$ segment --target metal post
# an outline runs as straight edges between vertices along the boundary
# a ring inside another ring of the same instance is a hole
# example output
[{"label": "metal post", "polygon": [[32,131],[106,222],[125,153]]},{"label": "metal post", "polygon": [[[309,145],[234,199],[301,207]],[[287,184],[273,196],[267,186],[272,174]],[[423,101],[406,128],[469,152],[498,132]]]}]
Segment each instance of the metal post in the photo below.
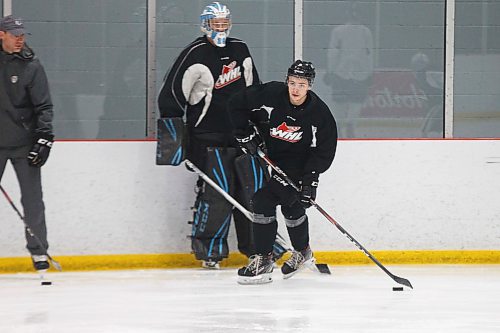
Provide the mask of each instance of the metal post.
[{"label": "metal post", "polygon": [[156,0],[148,0],[147,7],[147,62],[146,69],[147,73],[146,78],[147,89],[146,94],[147,106],[146,126],[147,132],[146,134],[148,138],[152,138],[156,137]]},{"label": "metal post", "polygon": [[446,30],[445,35],[445,60],[444,103],[444,138],[453,138],[453,127],[454,121],[453,117],[454,107],[454,39],[455,17],[455,0],[447,0],[445,3],[445,14],[446,12],[445,21]]},{"label": "metal post", "polygon": [[302,54],[303,46],[303,0],[295,0],[294,5],[294,60],[303,59],[303,52]]},{"label": "metal post", "polygon": [[12,13],[12,0],[4,0],[3,3],[3,16],[11,15]]}]

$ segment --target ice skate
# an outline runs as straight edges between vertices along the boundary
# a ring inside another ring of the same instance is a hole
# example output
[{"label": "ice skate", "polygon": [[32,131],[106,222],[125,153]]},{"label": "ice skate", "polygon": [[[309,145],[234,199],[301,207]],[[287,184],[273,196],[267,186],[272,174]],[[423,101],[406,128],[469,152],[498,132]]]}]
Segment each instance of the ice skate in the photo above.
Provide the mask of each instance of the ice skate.
[{"label": "ice skate", "polygon": [[263,284],[272,282],[273,262],[271,254],[265,256],[257,254],[250,257],[250,261],[248,265],[239,269],[238,272],[238,283],[243,285],[256,284]]},{"label": "ice skate", "polygon": [[220,267],[219,262],[215,261],[208,259],[210,260],[206,260],[202,261],[202,268],[214,270],[216,270],[220,269]]},{"label": "ice skate", "polygon": [[42,277],[49,268],[50,266],[47,255],[32,255],[32,260],[34,268],[35,268],[40,275]]},{"label": "ice skate", "polygon": [[311,250],[309,246],[307,248],[301,251],[293,251],[291,256],[283,265],[281,269],[284,279],[288,279],[294,275],[305,267],[309,267],[315,263],[315,259]]}]

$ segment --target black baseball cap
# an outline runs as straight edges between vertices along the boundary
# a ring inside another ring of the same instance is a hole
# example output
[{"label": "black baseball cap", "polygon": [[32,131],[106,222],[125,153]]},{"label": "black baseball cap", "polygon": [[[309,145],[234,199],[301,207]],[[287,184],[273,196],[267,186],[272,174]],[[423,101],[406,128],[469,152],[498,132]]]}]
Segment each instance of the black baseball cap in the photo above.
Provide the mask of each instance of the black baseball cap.
[{"label": "black baseball cap", "polygon": [[4,17],[0,20],[0,31],[3,31],[8,32],[14,35],[15,36],[20,36],[28,33],[25,30],[23,19],[14,17],[11,15],[9,15]]}]

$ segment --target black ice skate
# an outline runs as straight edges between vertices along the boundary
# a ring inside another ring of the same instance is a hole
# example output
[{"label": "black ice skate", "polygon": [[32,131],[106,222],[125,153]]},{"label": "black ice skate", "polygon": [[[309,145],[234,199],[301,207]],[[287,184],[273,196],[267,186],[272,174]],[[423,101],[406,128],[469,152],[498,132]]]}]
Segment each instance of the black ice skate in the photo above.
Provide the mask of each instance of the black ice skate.
[{"label": "black ice skate", "polygon": [[47,255],[32,255],[32,260],[34,268],[41,274],[45,273],[49,268],[50,266]]},{"label": "black ice skate", "polygon": [[257,254],[250,257],[250,261],[248,265],[239,269],[238,272],[238,283],[243,285],[254,284],[263,284],[272,282],[273,262],[271,254],[265,256]]},{"label": "black ice skate", "polygon": [[291,277],[299,271],[305,267],[311,266],[315,262],[315,258],[313,257],[313,253],[308,245],[308,247],[301,251],[293,251],[291,256],[283,265],[281,269],[284,279],[287,279]]}]

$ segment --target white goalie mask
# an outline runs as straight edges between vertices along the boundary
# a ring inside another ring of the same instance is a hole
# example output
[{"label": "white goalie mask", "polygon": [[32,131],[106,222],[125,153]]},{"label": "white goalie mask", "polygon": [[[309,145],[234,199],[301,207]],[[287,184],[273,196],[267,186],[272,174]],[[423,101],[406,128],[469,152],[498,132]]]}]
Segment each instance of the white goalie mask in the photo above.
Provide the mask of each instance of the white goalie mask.
[{"label": "white goalie mask", "polygon": [[[231,27],[231,15],[229,10],[227,6],[219,3],[220,2],[215,2],[205,7],[205,8],[200,16],[201,26],[201,30],[216,46],[221,47],[225,47],[227,38],[229,34]],[[215,23],[210,21],[215,20]],[[218,28],[217,26],[221,26]],[[216,20],[221,19],[223,20]]]}]

